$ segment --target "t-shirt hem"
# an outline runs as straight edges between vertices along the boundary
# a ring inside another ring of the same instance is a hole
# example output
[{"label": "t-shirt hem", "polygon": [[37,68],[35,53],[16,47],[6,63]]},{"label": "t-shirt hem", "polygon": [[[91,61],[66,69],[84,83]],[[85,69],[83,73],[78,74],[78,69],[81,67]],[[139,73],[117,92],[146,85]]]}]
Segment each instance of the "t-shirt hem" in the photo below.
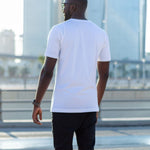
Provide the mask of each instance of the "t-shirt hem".
[{"label": "t-shirt hem", "polygon": [[110,62],[112,60],[110,59],[106,60],[97,60],[97,62]]},{"label": "t-shirt hem", "polygon": [[55,112],[60,113],[80,113],[93,112],[98,112],[99,111],[98,107],[97,109],[96,108],[92,109],[81,109],[83,110],[77,109],[52,109],[49,111],[53,112],[57,113]]},{"label": "t-shirt hem", "polygon": [[59,59],[59,57],[58,56],[45,54],[45,57],[56,58],[54,59]]}]

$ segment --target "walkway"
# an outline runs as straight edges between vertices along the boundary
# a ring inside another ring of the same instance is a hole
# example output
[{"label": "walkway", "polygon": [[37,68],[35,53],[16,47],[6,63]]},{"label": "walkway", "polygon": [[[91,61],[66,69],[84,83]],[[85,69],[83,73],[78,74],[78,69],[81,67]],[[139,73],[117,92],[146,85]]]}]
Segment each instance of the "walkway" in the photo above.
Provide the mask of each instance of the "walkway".
[{"label": "walkway", "polygon": [[[117,127],[97,128],[96,135],[96,145],[95,150],[150,150],[150,126],[144,127]],[[16,149],[21,150],[21,149],[28,150],[53,150],[53,144],[52,133],[50,128],[1,128],[0,131],[0,150],[18,150]],[[74,149],[77,149],[76,141],[74,137],[73,146],[74,144]]]}]

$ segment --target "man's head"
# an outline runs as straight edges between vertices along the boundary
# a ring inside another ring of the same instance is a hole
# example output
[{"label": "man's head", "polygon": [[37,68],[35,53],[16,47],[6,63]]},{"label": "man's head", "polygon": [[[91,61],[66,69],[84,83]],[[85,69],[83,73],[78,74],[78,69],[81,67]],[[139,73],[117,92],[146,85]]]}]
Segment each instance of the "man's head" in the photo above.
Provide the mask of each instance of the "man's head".
[{"label": "man's head", "polygon": [[73,15],[80,18],[80,17],[84,16],[87,6],[87,0],[64,0],[63,7],[64,5],[63,12],[64,10],[65,20],[66,20],[70,19]]}]

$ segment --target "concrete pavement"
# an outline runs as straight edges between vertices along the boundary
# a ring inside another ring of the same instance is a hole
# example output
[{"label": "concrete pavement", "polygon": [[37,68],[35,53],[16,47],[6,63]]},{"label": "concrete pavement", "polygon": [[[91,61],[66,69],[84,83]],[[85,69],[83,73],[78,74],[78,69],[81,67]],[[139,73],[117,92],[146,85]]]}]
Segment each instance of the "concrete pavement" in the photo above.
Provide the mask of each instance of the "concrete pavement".
[{"label": "concrete pavement", "polygon": [[[146,150],[150,150],[150,126],[142,126],[140,127],[98,127],[96,131],[96,144],[95,149],[98,150]],[[20,150],[24,149],[29,150],[53,150],[53,140],[52,135],[51,128],[1,128],[0,131],[0,150]],[[77,149],[77,145],[76,143],[75,136],[73,141],[74,149]]]}]

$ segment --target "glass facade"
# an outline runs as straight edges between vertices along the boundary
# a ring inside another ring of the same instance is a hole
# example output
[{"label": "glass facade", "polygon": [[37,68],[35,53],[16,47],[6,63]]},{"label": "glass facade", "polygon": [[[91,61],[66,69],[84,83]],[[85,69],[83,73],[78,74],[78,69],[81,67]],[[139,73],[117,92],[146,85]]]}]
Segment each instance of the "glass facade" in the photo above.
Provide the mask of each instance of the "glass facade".
[{"label": "glass facade", "polygon": [[[150,73],[149,69],[150,63],[150,56],[148,52],[146,58],[144,58],[145,52],[145,36],[146,0],[93,0],[88,0],[88,8],[86,12],[86,15],[88,19],[96,23],[97,25],[106,30],[110,38],[110,46],[111,50],[112,60],[110,64],[110,81],[108,85],[108,89],[113,87],[128,88],[128,83],[134,81],[131,85],[136,86],[130,88],[138,88],[143,87],[148,88],[150,87],[149,82],[145,82],[145,79],[148,80],[150,79]],[[32,80],[35,80],[34,85],[37,83],[39,73],[42,65],[37,57],[43,56],[46,48],[47,39],[48,33],[52,26],[63,21],[63,15],[61,5],[62,0],[24,0],[24,14],[23,18],[24,22],[23,31],[23,56],[19,57],[13,55],[15,49],[11,48],[12,53],[9,51],[10,47],[17,46],[14,44],[13,46],[12,38],[8,40],[10,44],[6,44],[7,50],[5,46],[5,53],[0,55],[0,82],[3,82],[5,86],[6,80],[10,79],[11,82],[22,79],[18,83],[20,84],[26,81],[26,79],[29,79],[29,84],[31,84]],[[5,43],[1,35],[1,46],[3,46],[2,42]],[[23,77],[24,72],[27,76]],[[118,85],[115,83],[118,82]],[[22,40],[22,34],[21,37]]]},{"label": "glass facade", "polygon": [[125,0],[127,1],[121,0],[105,0],[97,1],[99,0],[94,1],[95,3],[91,0],[89,0],[89,4],[87,14],[88,18],[94,22],[98,25],[106,30],[110,38],[110,44],[111,50],[112,60],[140,60],[145,57],[145,33],[146,11],[146,0]]},{"label": "glass facade", "polygon": [[[50,29],[53,24],[57,23],[56,6],[57,5],[56,1],[44,0],[37,0],[39,1],[33,0],[24,0],[24,23],[23,48],[23,55],[27,55],[36,56],[43,55],[43,53],[45,50],[48,33]],[[54,11],[55,9],[55,13]]]},{"label": "glass facade", "polygon": [[139,49],[139,33],[140,29],[139,22],[139,0],[125,0],[127,1],[121,0],[108,0],[107,7],[107,23],[106,21],[108,33],[110,38],[110,42],[112,55],[112,59],[127,60],[138,60],[140,56]]},{"label": "glass facade", "polygon": [[[87,18],[106,30],[110,38],[110,44],[111,50],[112,60],[141,60],[144,55],[144,49],[145,25],[144,27],[145,22],[145,18],[143,17],[144,13],[145,0],[125,0],[127,1],[121,0],[93,0],[88,0],[88,8],[86,14]],[[45,1],[40,0],[38,1],[34,0],[30,1],[31,0],[24,0],[24,28],[23,55],[31,55],[36,56],[43,55],[46,47],[46,41],[48,33],[50,29],[53,25],[58,23],[63,20],[63,14],[61,8],[61,0],[43,0]]]}]

